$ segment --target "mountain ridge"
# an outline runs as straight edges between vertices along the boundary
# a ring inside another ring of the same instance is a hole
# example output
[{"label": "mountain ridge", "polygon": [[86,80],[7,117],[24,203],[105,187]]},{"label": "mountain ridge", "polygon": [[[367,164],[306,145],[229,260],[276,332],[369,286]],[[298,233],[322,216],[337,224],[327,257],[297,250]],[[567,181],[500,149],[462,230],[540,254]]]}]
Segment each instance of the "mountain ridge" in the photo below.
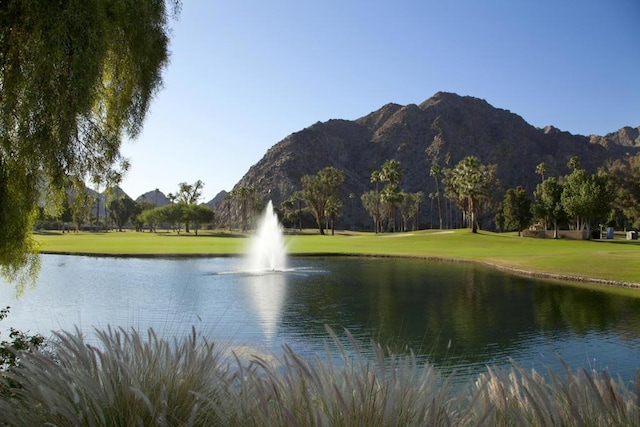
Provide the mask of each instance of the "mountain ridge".
[{"label": "mountain ridge", "polygon": [[[631,155],[640,152],[640,128],[626,127],[603,136],[574,135],[551,126],[542,129],[532,126],[520,116],[508,110],[494,107],[483,99],[446,92],[438,92],[418,105],[414,104],[402,105],[390,103],[356,120],[333,119],[317,123],[291,134],[271,147],[259,161],[253,165],[234,187],[254,185],[262,198],[271,198],[276,206],[300,188],[300,178],[306,174],[314,174],[323,167],[332,166],[345,171],[345,184],[340,194],[346,207],[349,193],[353,192],[359,200],[360,194],[371,189],[370,176],[372,171],[379,169],[384,161],[391,159],[400,160],[404,175],[401,185],[408,192],[422,191],[427,195],[435,190],[434,180],[429,175],[429,169],[434,160],[443,168],[451,168],[464,157],[474,154],[483,164],[494,163],[498,165],[498,176],[506,189],[521,185],[532,192],[540,178],[535,173],[535,165],[545,161],[548,168],[547,176],[560,176],[569,172],[566,165],[570,157],[578,155],[584,168],[593,173],[607,161]],[[363,224],[368,219],[363,209],[359,206],[344,215],[348,221]]]}]

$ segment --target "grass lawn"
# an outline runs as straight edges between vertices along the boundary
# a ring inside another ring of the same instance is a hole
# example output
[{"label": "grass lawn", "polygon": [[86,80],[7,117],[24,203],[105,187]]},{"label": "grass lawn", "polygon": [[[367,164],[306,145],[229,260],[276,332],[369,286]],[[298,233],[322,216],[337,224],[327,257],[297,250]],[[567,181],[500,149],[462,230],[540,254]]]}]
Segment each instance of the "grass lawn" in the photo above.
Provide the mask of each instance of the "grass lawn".
[{"label": "grass lawn", "polygon": [[[334,236],[321,236],[313,232],[287,236],[288,251],[292,254],[350,254],[430,257],[481,262],[501,267],[531,272],[583,277],[640,284],[640,241],[604,240],[585,241],[521,238],[512,233],[497,234],[484,231],[474,235],[469,230],[439,231],[429,230],[411,233],[382,234],[362,233],[339,233]],[[63,234],[55,232],[34,235],[43,252],[124,255],[238,255],[243,253],[248,240],[245,236],[217,231],[201,231],[200,235],[167,233],[141,233],[126,231],[122,232]]]}]

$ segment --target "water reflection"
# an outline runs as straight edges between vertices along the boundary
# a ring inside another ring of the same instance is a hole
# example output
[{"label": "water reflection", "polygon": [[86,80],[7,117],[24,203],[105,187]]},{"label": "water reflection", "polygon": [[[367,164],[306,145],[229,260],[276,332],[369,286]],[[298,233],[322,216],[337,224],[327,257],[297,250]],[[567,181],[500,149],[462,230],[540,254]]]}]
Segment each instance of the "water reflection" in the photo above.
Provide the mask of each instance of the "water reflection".
[{"label": "water reflection", "polygon": [[277,333],[278,325],[282,314],[282,310],[287,291],[287,279],[286,272],[266,272],[262,274],[251,274],[244,276],[246,283],[245,294],[251,305],[252,310],[258,318],[260,327],[263,331],[266,344],[270,347],[273,343],[273,339]]},{"label": "water reflection", "polygon": [[306,281],[304,291],[292,288],[282,325],[303,339],[321,334],[325,323],[338,330],[345,327],[358,336],[372,338],[396,352],[406,352],[410,349],[442,367],[482,370],[486,364],[508,365],[513,358],[525,367],[543,370],[548,363],[561,369],[559,357],[572,364],[598,369],[613,365],[632,374],[640,357],[640,342],[638,331],[640,323],[640,299],[624,297],[605,292],[596,292],[550,282],[514,276],[468,264],[432,263],[416,260],[390,260],[350,259],[337,261],[328,259],[321,261],[321,266],[332,272],[329,276]]},{"label": "water reflection", "polygon": [[12,286],[0,282],[0,307],[11,305],[11,314],[0,328],[12,327],[46,335],[53,329],[72,329],[77,325],[87,334],[91,334],[94,326],[153,328],[161,335],[172,336],[190,332],[192,326],[213,340],[257,347],[269,352],[278,352],[285,343],[303,355],[323,354],[327,325],[337,332],[348,329],[365,349],[372,339],[398,353],[412,351],[443,369],[474,372],[484,371],[486,364],[507,365],[512,358],[522,366],[544,371],[546,365],[561,369],[557,356],[562,357],[571,367],[608,368],[626,378],[632,378],[640,360],[640,299],[510,275],[474,265],[391,259],[343,258],[291,259],[291,270],[260,275],[238,274],[239,260],[221,259],[147,260],[52,256],[43,256],[43,267],[35,290],[28,290],[22,298],[14,300]]}]

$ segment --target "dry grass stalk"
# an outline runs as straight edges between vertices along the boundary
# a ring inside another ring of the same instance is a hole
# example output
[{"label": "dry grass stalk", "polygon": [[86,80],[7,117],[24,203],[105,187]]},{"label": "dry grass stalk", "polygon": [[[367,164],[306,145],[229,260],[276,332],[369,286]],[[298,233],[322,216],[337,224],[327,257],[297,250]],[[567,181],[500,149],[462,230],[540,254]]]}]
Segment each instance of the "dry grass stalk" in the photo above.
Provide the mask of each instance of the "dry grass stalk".
[{"label": "dry grass stalk", "polygon": [[4,375],[23,386],[0,395],[0,424],[9,426],[58,425],[106,426],[113,425],[204,426],[220,425],[313,426],[535,425],[640,425],[639,376],[631,389],[620,380],[614,380],[605,373],[572,372],[566,368],[562,375],[549,372],[548,379],[535,372],[527,372],[514,363],[510,370],[489,369],[466,387],[454,391],[449,378],[441,378],[432,365],[419,365],[414,356],[393,356],[375,344],[373,358],[366,359],[352,336],[347,333],[346,345],[331,331],[332,342],[340,358],[333,361],[334,351],[327,346],[326,357],[304,358],[286,346],[281,357],[254,356],[249,360],[239,356],[227,357],[228,349],[220,349],[193,333],[182,339],[166,340],[158,338],[151,329],[144,337],[135,331],[108,329],[96,332],[100,342],[97,346],[87,343],[80,332],[58,334],[53,353],[37,352],[23,357],[21,367]]}]

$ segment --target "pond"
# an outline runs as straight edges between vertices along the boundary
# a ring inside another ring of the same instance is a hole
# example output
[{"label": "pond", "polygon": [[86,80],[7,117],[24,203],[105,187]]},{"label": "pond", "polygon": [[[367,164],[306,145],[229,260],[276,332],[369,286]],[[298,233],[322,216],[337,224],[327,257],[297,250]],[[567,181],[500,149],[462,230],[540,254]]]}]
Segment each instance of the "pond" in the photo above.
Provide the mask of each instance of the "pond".
[{"label": "pond", "polygon": [[15,298],[15,287],[0,282],[0,306],[11,306],[11,313],[0,325],[5,340],[7,326],[49,336],[52,330],[72,330],[77,327],[91,339],[94,328],[121,327],[142,330],[152,327],[160,336],[171,337],[189,333],[193,328],[210,339],[228,346],[245,346],[268,353],[280,353],[285,343],[304,356],[325,355],[325,343],[330,339],[325,324],[343,337],[345,327],[367,353],[372,339],[398,354],[414,352],[417,357],[461,378],[485,371],[487,365],[508,366],[512,359],[525,368],[544,372],[548,366],[560,372],[562,359],[572,368],[607,369],[610,374],[631,380],[640,364],[640,298],[621,296],[610,292],[515,276],[475,265],[410,259],[346,258],[297,258],[289,260],[289,271],[255,275],[240,272],[241,260],[230,258],[146,259],[43,255],[41,272],[36,287]]}]

